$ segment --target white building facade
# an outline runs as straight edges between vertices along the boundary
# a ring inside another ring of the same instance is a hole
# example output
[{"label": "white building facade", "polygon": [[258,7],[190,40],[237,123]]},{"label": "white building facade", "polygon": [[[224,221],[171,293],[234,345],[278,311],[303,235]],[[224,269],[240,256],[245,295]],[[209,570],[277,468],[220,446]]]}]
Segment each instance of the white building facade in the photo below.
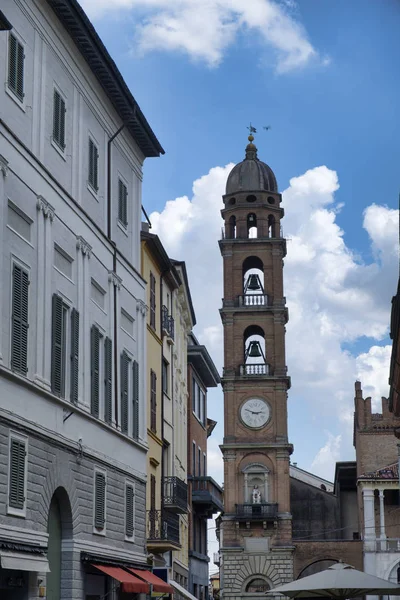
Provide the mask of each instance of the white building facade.
[{"label": "white building facade", "polygon": [[145,564],[146,409],[145,283],[140,274],[140,233],[142,165],[145,158],[164,152],[80,5],[74,0],[5,0],[1,7],[13,29],[0,32],[0,150],[0,447],[0,595],[2,599],[75,598],[114,596],[119,584],[106,570],[122,564],[139,567]]}]

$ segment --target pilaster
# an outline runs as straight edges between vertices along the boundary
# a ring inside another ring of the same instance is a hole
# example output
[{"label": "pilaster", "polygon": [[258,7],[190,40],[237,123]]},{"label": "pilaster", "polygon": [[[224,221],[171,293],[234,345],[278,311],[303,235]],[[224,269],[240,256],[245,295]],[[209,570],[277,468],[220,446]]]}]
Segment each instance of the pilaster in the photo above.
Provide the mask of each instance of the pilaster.
[{"label": "pilaster", "polygon": [[90,288],[91,283],[90,274],[90,270],[88,262],[91,256],[92,248],[88,242],[81,236],[76,236],[76,243],[77,281],[77,308],[80,317],[79,336],[79,389],[78,402],[82,403],[87,410],[90,410],[90,337],[89,333],[90,329],[89,314]]},{"label": "pilaster", "polygon": [[[0,155],[0,206],[2,210],[0,226],[0,272],[3,272],[3,261],[4,239],[4,230],[6,221],[7,207],[5,191],[5,181],[8,174],[8,162],[4,156]],[[3,302],[4,286],[1,286],[0,293],[0,365],[3,361],[3,339],[2,341],[3,333],[2,326],[3,322],[2,318],[3,314]]]}]

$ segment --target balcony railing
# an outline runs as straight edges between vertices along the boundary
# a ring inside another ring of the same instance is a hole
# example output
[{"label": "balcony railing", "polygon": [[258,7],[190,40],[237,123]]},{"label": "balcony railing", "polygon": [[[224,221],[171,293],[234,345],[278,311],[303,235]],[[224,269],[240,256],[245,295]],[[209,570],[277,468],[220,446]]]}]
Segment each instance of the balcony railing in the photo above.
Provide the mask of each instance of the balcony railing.
[{"label": "balcony railing", "polygon": [[175,476],[168,477],[163,477],[163,506],[168,509],[177,513],[186,513],[188,510],[188,502],[187,483]]},{"label": "balcony railing", "polygon": [[179,522],[179,515],[158,510],[147,511],[148,521],[148,526],[147,539],[148,545],[154,544],[155,545],[159,544],[162,547],[168,547],[168,545],[180,547]]},{"label": "balcony railing", "polygon": [[268,296],[265,294],[246,294],[239,296],[239,306],[251,307],[264,306],[268,306]]},{"label": "balcony railing", "polygon": [[240,520],[245,520],[252,521],[263,520],[261,521],[268,520],[273,521],[277,519],[278,505],[275,503],[267,503],[253,504],[247,503],[245,504],[236,504],[236,518]]},{"label": "balcony railing", "polygon": [[192,483],[192,503],[194,504],[201,505],[206,512],[211,516],[212,514],[223,510],[223,490],[212,477],[206,476],[191,476],[190,480]]},{"label": "balcony railing", "polygon": [[166,306],[162,306],[162,328],[165,333],[173,340],[174,340],[174,318],[170,315],[169,314],[168,308]]},{"label": "balcony railing", "polygon": [[214,552],[213,555],[213,563],[218,566],[220,566],[220,553],[218,552]]},{"label": "balcony railing", "polygon": [[387,539],[364,540],[364,545],[365,551],[370,552],[396,552],[400,553],[400,538],[385,538]]},{"label": "balcony railing", "polygon": [[270,365],[266,363],[247,363],[240,366],[240,375],[245,376],[261,376],[270,374]]}]

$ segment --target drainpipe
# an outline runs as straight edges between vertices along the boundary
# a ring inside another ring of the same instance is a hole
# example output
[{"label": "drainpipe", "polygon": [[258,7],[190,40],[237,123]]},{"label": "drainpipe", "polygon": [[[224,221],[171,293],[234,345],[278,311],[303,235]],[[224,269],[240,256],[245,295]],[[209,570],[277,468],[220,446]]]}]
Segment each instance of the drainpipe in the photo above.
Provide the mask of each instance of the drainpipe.
[{"label": "drainpipe", "polygon": [[[112,192],[111,169],[111,153],[112,143],[117,136],[121,133],[125,125],[123,124],[109,139],[107,145],[107,236],[113,248],[113,271],[116,275],[117,267],[117,249],[116,244],[112,239],[111,219],[112,213]],[[117,313],[117,287],[114,283],[114,316],[113,314],[114,323],[114,401],[115,423],[118,428],[118,342]]]}]

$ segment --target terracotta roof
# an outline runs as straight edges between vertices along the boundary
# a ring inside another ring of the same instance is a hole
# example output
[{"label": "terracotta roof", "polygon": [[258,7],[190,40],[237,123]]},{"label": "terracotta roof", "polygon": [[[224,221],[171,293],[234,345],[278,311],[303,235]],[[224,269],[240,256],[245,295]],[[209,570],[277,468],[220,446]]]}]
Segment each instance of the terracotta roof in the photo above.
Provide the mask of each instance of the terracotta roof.
[{"label": "terracotta roof", "polygon": [[375,471],[365,473],[365,474],[361,475],[358,479],[391,479],[395,480],[399,478],[398,462],[389,465],[381,468]]}]

